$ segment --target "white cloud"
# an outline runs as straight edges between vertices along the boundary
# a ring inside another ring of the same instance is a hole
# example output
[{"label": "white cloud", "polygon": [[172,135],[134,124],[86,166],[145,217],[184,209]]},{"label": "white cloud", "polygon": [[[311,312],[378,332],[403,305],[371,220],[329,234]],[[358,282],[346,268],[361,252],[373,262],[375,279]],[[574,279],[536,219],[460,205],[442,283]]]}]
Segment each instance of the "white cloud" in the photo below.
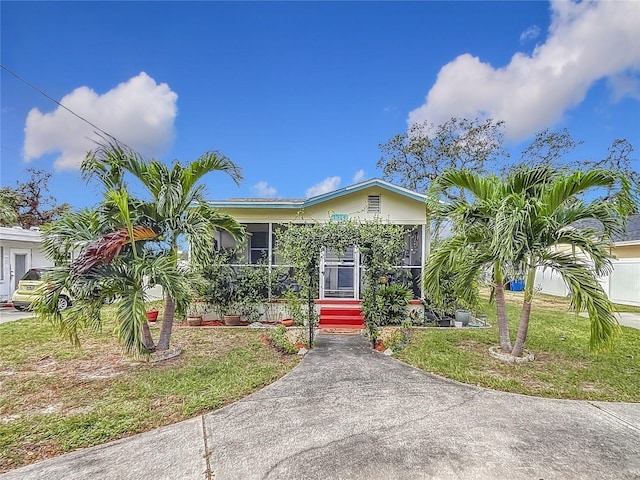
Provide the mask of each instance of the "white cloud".
[{"label": "white cloud", "polygon": [[355,173],[355,174],[353,178],[353,183],[357,183],[363,180],[365,176],[365,172],[362,168]]},{"label": "white cloud", "polygon": [[274,187],[270,187],[266,181],[260,181],[252,187],[252,191],[259,197],[274,197],[278,191]]},{"label": "white cloud", "polygon": [[[102,95],[85,86],[77,88],[63,98],[60,103],[77,114],[115,137],[143,155],[156,156],[172,143],[174,136],[174,123],[177,113],[177,94],[171,90],[166,83],[159,84],[145,73],[139,74]],[[49,153],[59,153],[54,164],[57,169],[78,169],[87,151],[96,147],[94,140],[98,140],[95,128],[77,118],[62,107],[58,107],[53,112],[43,113],[34,107],[27,116],[25,131],[24,157],[28,162]]]},{"label": "white cloud", "polygon": [[540,34],[540,28],[536,25],[530,25],[526,30],[521,33],[520,37],[520,41],[523,42],[536,39]]},{"label": "white cloud", "polygon": [[341,178],[337,176],[332,176],[334,177],[329,177],[315,185],[306,190],[306,198],[313,197],[319,195],[336,190],[340,186]]},{"label": "white cloud", "polygon": [[[536,47],[531,55],[516,53],[506,67],[496,68],[467,53],[460,56],[440,69],[436,82],[427,94],[426,103],[409,113],[408,124],[427,121],[436,124],[443,123],[452,117],[481,118],[487,117],[506,121],[506,135],[512,139],[524,139],[544,128],[551,127],[559,121],[567,110],[581,103],[590,87],[598,80],[639,76],[640,70],[640,2],[631,1],[573,2],[558,0],[551,3],[552,21],[546,41]],[[614,97],[619,95],[634,96],[638,91],[627,91],[631,82],[625,81],[614,92]],[[615,90],[617,82],[608,82]]]}]

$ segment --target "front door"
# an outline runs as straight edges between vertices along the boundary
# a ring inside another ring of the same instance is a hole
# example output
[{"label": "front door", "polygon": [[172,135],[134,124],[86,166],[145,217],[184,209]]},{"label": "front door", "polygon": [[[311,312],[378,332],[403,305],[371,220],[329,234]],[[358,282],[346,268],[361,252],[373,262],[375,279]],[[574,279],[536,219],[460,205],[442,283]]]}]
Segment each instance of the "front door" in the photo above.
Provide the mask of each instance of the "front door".
[{"label": "front door", "polygon": [[12,294],[18,286],[18,282],[31,267],[30,262],[30,250],[24,249],[11,249],[10,254],[10,294]]},{"label": "front door", "polygon": [[358,276],[359,268],[358,262],[359,256],[357,248],[353,247],[349,247],[343,255],[339,255],[330,248],[325,248],[321,254],[320,277],[320,299],[359,299],[359,280]]}]

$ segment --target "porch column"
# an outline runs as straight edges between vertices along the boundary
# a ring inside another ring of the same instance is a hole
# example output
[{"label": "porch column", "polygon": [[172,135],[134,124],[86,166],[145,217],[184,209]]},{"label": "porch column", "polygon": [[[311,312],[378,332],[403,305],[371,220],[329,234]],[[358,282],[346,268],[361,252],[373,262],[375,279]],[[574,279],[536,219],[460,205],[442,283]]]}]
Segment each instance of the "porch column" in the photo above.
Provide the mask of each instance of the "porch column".
[{"label": "porch column", "polygon": [[[421,240],[422,248],[421,275],[421,279],[424,277],[424,274],[428,257],[430,253],[430,248],[431,238],[429,224],[429,218],[427,217],[425,222],[422,226],[422,236]],[[424,282],[421,280],[420,284],[421,299],[424,299]]]},{"label": "porch column", "polygon": [[272,239],[273,229],[273,225],[271,221],[268,224],[268,281],[269,285],[268,292],[268,299],[271,300],[272,296],[272,286],[271,282],[272,278],[273,258],[273,243]]}]

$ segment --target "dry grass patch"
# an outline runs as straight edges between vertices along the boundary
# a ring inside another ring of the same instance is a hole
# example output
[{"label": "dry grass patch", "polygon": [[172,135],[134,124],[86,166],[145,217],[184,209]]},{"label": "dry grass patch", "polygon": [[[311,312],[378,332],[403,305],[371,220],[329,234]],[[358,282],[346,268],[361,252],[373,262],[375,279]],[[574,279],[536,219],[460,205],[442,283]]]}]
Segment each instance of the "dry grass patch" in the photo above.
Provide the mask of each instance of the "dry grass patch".
[{"label": "dry grass patch", "polygon": [[283,356],[261,341],[262,330],[254,329],[175,328],[172,343],[183,346],[182,356],[160,362],[136,361],[123,357],[111,333],[112,326],[107,324],[103,333],[82,334],[82,349],[71,347],[66,339],[59,338],[50,326],[34,318],[0,325],[0,459],[0,472],[79,448],[98,444],[176,422],[218,408],[246,396],[290,371],[300,360],[295,356]]}]

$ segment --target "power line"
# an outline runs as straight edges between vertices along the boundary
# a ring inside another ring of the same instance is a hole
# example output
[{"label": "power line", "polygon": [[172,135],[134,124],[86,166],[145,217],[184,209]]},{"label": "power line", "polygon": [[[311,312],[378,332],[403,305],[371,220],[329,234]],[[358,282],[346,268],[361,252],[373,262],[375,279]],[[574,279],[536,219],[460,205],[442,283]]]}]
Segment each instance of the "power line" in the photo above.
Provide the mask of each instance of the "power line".
[{"label": "power line", "polygon": [[67,111],[79,119],[85,122],[91,126],[99,132],[110,138],[134,152],[135,150],[127,145],[123,142],[119,140],[114,136],[105,131],[90,121],[78,114],[73,111],[49,95],[36,86],[21,77],[17,74],[6,67],[0,63],[0,67],[7,72],[23,83],[53,102]]}]

